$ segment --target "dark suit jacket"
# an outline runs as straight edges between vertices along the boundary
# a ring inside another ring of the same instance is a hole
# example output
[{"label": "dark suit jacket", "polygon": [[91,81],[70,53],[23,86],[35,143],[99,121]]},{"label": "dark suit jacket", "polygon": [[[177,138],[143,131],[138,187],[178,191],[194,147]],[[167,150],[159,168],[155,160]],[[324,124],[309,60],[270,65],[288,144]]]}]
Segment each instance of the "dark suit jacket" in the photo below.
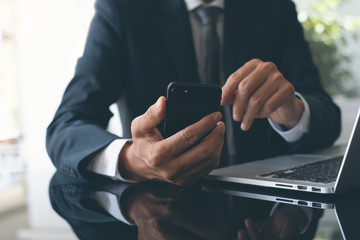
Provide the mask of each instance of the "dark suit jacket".
[{"label": "dark suit jacket", "polygon": [[[118,102],[125,138],[131,138],[130,125],[132,120],[146,111],[161,95],[165,95],[167,84],[173,81],[198,82],[197,66],[187,11],[183,0],[98,0],[96,4],[96,13],[91,25],[83,56],[78,60],[74,77],[66,89],[63,99],[47,132],[47,146],[48,152],[56,167],[76,175],[84,175],[83,167],[88,159],[118,137],[105,131],[109,120],[112,115],[108,108],[111,103]],[[233,122],[234,126],[235,143],[239,154],[236,159],[240,162],[253,160],[293,151],[305,151],[329,145],[338,137],[340,130],[340,113],[338,108],[322,88],[317,69],[312,60],[308,45],[304,40],[302,28],[298,21],[294,4],[289,0],[225,0],[224,22],[224,55],[223,59],[225,79],[245,63],[254,58],[274,62],[282,73],[306,99],[310,106],[311,116],[311,131],[295,144],[288,144],[273,130],[266,119],[255,121],[250,131],[244,132],[240,130],[239,123]]]},{"label": "dark suit jacket", "polygon": [[52,178],[49,187],[49,196],[52,207],[62,218],[68,222],[72,229],[79,239],[89,240],[90,239],[98,240],[113,239],[123,239],[128,240],[133,239],[137,239],[137,229],[135,226],[131,226],[116,219],[100,207],[94,195],[95,192],[100,191],[105,191],[103,187],[110,184],[106,182],[93,181],[89,182],[83,181],[82,182],[63,174],[56,172]]}]

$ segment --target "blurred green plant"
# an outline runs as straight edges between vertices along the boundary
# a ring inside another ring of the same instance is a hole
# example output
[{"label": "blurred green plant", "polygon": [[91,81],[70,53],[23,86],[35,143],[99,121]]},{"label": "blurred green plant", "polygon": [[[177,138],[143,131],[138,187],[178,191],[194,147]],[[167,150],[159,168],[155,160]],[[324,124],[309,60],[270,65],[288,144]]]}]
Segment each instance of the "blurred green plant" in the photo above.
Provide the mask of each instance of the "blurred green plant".
[{"label": "blurred green plant", "polygon": [[[356,40],[358,37],[356,33],[360,26],[360,18],[348,15],[342,16],[336,11],[346,0],[319,0],[310,4],[303,10],[299,11],[298,17],[303,26],[306,38],[309,43],[313,56],[313,60],[318,67],[323,84],[326,90],[332,95],[342,95],[348,97],[360,96],[359,85],[355,79],[350,69],[350,64],[353,57],[352,53],[347,48],[349,40]],[[297,0],[295,2],[299,2],[303,0]]]}]

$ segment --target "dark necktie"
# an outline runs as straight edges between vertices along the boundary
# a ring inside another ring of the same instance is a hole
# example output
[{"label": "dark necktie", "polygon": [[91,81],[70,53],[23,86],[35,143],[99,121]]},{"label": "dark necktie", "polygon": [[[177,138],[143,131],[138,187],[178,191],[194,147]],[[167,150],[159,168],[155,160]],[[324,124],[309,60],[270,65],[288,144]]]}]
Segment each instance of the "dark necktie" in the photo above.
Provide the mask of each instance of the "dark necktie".
[{"label": "dark necktie", "polygon": [[200,46],[199,53],[200,51],[199,68],[199,75],[201,83],[210,83],[219,84],[220,82],[219,64],[220,56],[220,44],[216,29],[217,20],[221,9],[217,7],[206,7],[200,6],[193,11],[195,15],[199,21],[201,26],[200,39]]},{"label": "dark necktie", "polygon": [[[199,72],[200,81],[203,83],[211,83],[221,85],[220,72],[220,43],[218,35],[216,30],[217,20],[220,13],[223,9],[216,7],[204,7],[202,6],[195,9],[194,13],[198,20],[200,24],[200,46],[199,53],[200,53],[198,66]],[[231,114],[229,108],[222,110],[225,122],[227,126],[226,128],[227,132],[224,144],[219,168],[233,164],[233,161],[230,155],[236,155],[233,153],[235,150],[232,134],[230,134],[232,129]]]}]

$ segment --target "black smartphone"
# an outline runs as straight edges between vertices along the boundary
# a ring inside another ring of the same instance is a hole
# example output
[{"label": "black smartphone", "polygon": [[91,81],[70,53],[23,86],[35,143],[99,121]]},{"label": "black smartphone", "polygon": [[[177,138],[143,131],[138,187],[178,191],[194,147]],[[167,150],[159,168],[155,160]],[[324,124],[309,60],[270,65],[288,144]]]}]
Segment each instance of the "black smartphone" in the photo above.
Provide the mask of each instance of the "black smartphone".
[{"label": "black smartphone", "polygon": [[222,90],[220,86],[213,84],[190,83],[184,82],[173,82],[168,85],[167,92],[166,112],[164,126],[164,137],[168,137],[196,122],[208,114],[215,112],[220,111],[220,105]]}]

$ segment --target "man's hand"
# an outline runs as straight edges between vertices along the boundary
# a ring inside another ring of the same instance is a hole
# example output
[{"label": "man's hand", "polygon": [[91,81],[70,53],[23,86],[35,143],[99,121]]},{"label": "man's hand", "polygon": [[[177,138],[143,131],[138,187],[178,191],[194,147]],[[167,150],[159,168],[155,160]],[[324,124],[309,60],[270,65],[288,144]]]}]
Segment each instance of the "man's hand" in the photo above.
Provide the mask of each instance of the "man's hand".
[{"label": "man's hand", "polygon": [[202,239],[215,240],[226,239],[227,227],[225,220],[225,212],[222,206],[216,198],[207,193],[199,191],[187,192],[181,187],[175,188],[174,185],[170,186],[164,183],[155,183],[142,183],[136,184],[126,190],[125,197],[122,201],[124,213],[127,218],[136,223],[138,230],[138,239],[155,240],[169,239],[176,240],[176,239],[183,240]]},{"label": "man's hand", "polygon": [[249,130],[255,118],[269,118],[288,129],[296,126],[304,110],[304,106],[301,100],[295,97],[295,89],[284,77],[273,63],[269,62],[264,62],[258,59],[253,59],[240,68],[229,77],[222,90],[223,92],[221,105],[233,105],[233,117],[235,121],[242,121],[241,127],[244,131]]},{"label": "man's hand", "polygon": [[246,230],[242,229],[238,231],[238,240],[295,240],[301,238],[301,234],[307,226],[310,220],[306,216],[301,208],[302,207],[291,205],[285,205],[274,214],[275,215],[255,223],[252,219],[245,219]]},{"label": "man's hand", "polygon": [[146,113],[133,120],[131,128],[133,143],[125,146],[120,154],[120,172],[127,178],[139,181],[153,179],[164,181],[180,185],[184,185],[192,183],[204,176],[218,166],[221,152],[224,140],[224,134],[225,126],[223,122],[220,122],[222,115],[218,112],[207,115],[198,122],[190,126],[168,138],[164,139],[159,131],[156,127],[163,119],[165,115],[166,101],[166,97],[160,97],[157,102],[148,109]]}]

